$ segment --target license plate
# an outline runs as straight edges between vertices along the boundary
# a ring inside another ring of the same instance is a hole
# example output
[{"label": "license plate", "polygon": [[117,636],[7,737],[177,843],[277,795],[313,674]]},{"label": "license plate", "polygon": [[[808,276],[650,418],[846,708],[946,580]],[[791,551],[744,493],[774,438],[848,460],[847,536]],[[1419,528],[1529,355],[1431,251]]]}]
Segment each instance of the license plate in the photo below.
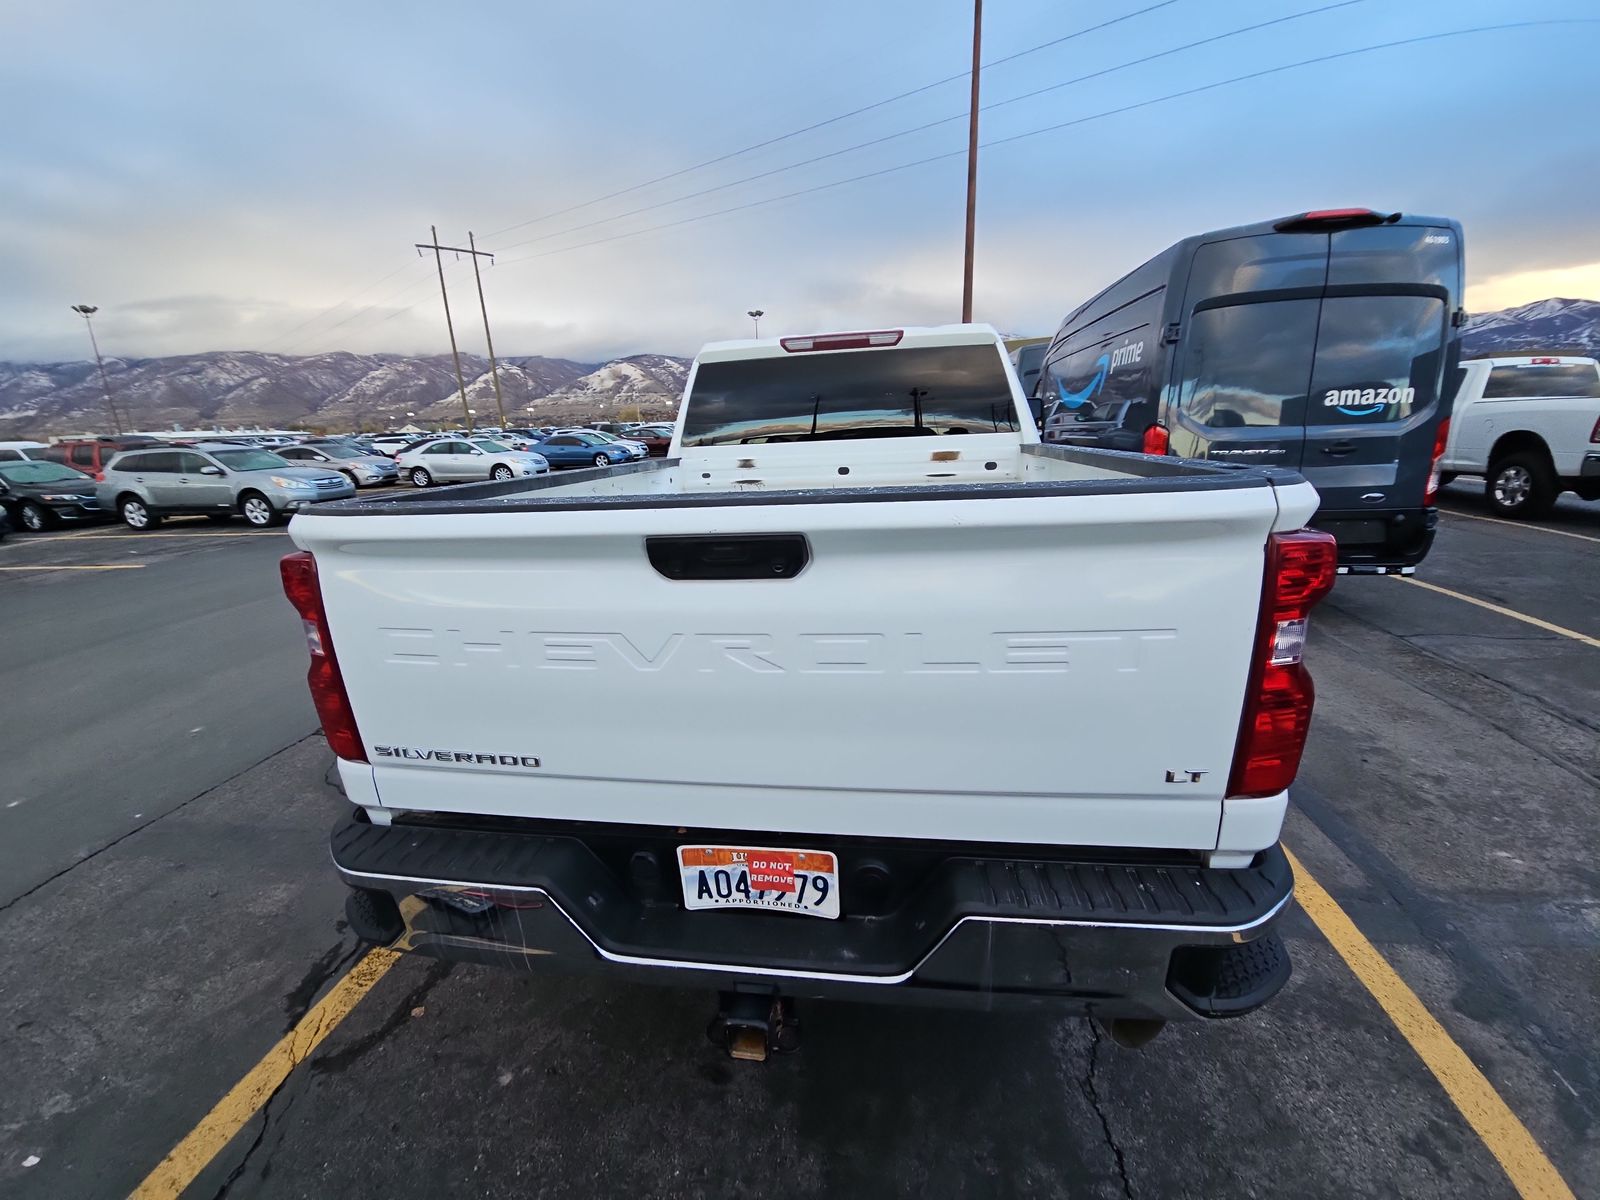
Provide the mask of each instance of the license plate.
[{"label": "license plate", "polygon": [[685,907],[690,910],[729,908],[750,908],[791,912],[837,920],[840,914],[836,855],[825,851],[725,846],[681,846],[677,850]]}]

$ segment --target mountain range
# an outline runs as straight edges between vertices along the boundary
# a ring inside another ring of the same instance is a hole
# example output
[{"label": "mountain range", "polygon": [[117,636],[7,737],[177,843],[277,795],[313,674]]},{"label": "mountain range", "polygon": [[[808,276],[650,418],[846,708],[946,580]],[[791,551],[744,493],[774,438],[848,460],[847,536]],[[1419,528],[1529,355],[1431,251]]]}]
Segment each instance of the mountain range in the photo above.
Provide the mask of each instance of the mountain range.
[{"label": "mountain range", "polygon": [[1520,306],[1470,317],[1463,331],[1463,354],[1468,357],[1483,357],[1541,352],[1593,355],[1600,351],[1600,301],[1564,298],[1549,298]]},{"label": "mountain range", "polygon": [[[308,356],[231,351],[147,359],[111,358],[104,365],[123,429],[153,429],[218,425],[339,430],[393,428],[412,422],[424,426],[459,424],[463,417],[452,361],[448,355],[412,356],[339,352]],[[535,356],[499,360],[499,382],[507,419],[510,424],[547,424],[596,419],[661,419],[674,414],[688,370],[688,359],[640,353],[598,364]],[[47,434],[107,430],[111,424],[94,362],[44,364],[0,363],[0,438],[41,437]],[[1600,353],[1600,301],[1552,298],[1470,317],[1463,333],[1463,353],[1469,357],[1536,352]],[[461,355],[468,404],[479,424],[497,423],[494,387],[486,358]]]},{"label": "mountain range", "polygon": [[[450,355],[412,356],[339,352],[308,356],[231,351],[146,359],[107,358],[104,369],[123,430],[206,426],[347,429],[460,424],[465,417]],[[498,377],[508,424],[550,424],[601,418],[660,419],[674,415],[687,373],[688,359],[641,353],[599,364],[535,356],[500,359]],[[110,430],[112,422],[94,362],[44,364],[0,363],[0,438],[41,437],[45,434]],[[463,353],[461,363],[467,401],[477,424],[498,423],[494,384],[487,359]]]}]

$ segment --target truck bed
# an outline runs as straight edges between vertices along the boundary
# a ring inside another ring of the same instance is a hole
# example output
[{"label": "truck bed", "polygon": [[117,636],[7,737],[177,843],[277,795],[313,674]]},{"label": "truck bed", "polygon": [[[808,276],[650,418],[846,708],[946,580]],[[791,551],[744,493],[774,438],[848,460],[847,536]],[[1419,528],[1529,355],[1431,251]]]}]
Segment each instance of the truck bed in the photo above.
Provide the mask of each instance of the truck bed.
[{"label": "truck bed", "polygon": [[[1315,492],[1293,472],[1196,463],[1102,450],[1022,445],[982,436],[933,438],[927,458],[908,466],[904,447],[865,446],[749,447],[698,459],[692,472],[674,458],[530,481],[476,484],[327,503],[293,521],[292,538],[315,555],[344,681],[372,763],[341,763],[347,790],[374,813],[419,812],[817,834],[1206,850],[1217,848],[1262,589],[1263,549],[1270,531],[1298,529],[1316,506]],[[783,539],[799,558],[769,576],[714,574],[744,539]],[[711,548],[681,574],[656,549],[684,544]]]}]

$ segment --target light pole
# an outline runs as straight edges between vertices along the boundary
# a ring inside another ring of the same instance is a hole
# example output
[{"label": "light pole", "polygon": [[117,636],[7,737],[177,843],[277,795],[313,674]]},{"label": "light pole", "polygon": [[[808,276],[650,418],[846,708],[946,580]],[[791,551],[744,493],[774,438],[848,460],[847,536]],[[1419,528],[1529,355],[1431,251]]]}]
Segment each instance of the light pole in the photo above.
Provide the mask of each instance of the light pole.
[{"label": "light pole", "polygon": [[972,322],[974,265],[975,219],[978,162],[979,96],[981,54],[982,0],[974,0],[972,67],[970,81],[969,133],[967,157],[966,209],[963,280],[962,323]]},{"label": "light pole", "polygon": [[123,432],[113,400],[111,391],[92,326],[92,315],[98,311],[97,306],[85,304],[71,305],[71,310],[82,316],[86,323],[97,364],[109,413],[112,420],[114,431],[119,434]]},{"label": "light pole", "polygon": [[759,321],[761,317],[765,315],[763,310],[758,309],[747,311],[747,315],[751,318],[754,324],[754,336],[759,339]]}]

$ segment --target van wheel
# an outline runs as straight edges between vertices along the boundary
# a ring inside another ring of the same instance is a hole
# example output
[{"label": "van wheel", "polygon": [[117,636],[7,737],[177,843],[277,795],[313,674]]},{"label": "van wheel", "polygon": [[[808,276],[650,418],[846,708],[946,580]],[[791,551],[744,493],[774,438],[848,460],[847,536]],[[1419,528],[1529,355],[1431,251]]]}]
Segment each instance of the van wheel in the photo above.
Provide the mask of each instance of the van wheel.
[{"label": "van wheel", "polygon": [[428,470],[421,467],[417,467],[410,470],[409,477],[413,485],[419,488],[425,488],[431,485],[432,477]]},{"label": "van wheel", "polygon": [[52,522],[50,514],[40,506],[30,501],[22,504],[19,510],[19,518],[23,527],[30,532],[41,532],[48,528]]},{"label": "van wheel", "polygon": [[1554,505],[1558,492],[1553,472],[1543,455],[1528,450],[1509,455],[1492,463],[1486,478],[1485,495],[1492,508],[1502,515],[1519,518],[1536,518],[1547,514]]},{"label": "van wheel", "polygon": [[491,479],[498,481],[506,481],[514,478],[514,473],[511,467],[504,464],[499,464],[494,467],[491,472]]},{"label": "van wheel", "polygon": [[125,496],[118,500],[118,511],[121,518],[130,529],[141,532],[156,528],[161,522],[160,515],[148,507],[142,500],[135,496]]},{"label": "van wheel", "polygon": [[253,492],[247,492],[240,498],[240,512],[252,527],[264,528],[280,523],[281,516],[263,495]]}]

